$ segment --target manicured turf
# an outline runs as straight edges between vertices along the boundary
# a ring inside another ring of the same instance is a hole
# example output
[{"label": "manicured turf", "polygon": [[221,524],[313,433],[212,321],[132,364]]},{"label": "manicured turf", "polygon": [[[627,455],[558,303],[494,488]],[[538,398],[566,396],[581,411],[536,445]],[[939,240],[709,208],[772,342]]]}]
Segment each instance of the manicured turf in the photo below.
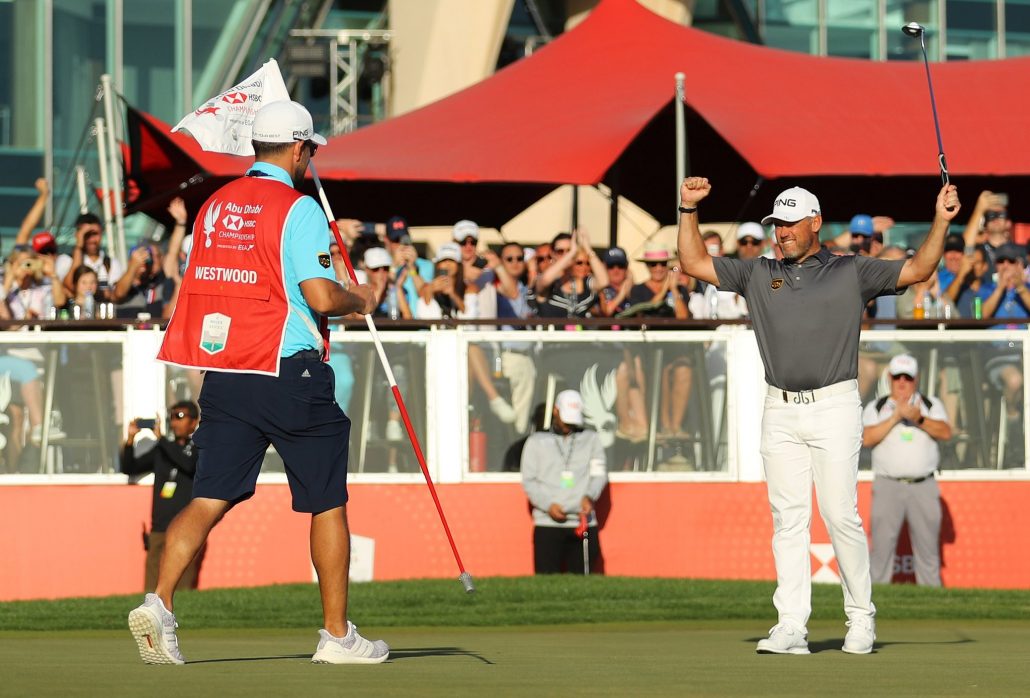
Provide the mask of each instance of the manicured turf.
[{"label": "manicured turf", "polygon": [[124,620],[140,596],[0,604],[0,696],[297,696],[534,696],[1010,696],[1030,694],[1026,656],[1030,641],[1030,591],[927,590],[911,586],[877,587],[878,639],[874,655],[852,656],[840,652],[844,631],[840,587],[816,585],[809,641],[814,655],[805,657],[756,655],[753,646],[774,622],[770,583],[557,577],[477,580],[478,593],[467,597],[456,580],[430,580],[354,585],[351,616],[366,636],[385,639],[393,646],[390,662],[379,666],[337,667],[310,664],[320,622],[314,585],[194,592],[177,596],[181,646],[189,662],[185,667],[142,666]]},{"label": "manicured turf", "polygon": [[314,666],[308,661],[317,639],[313,630],[181,630],[180,638],[189,663],[184,667],[142,666],[128,632],[0,633],[2,692],[7,696],[265,696],[498,696],[1012,696],[1030,693],[1026,659],[1030,628],[1026,623],[969,621],[908,621],[881,622],[876,653],[856,657],[839,652],[844,624],[819,621],[809,628],[813,655],[807,657],[755,655],[754,643],[767,627],[744,621],[708,621],[493,628],[361,628],[372,636],[385,638],[394,647],[390,661],[382,666]]},{"label": "manicured turf", "polygon": [[[770,582],[553,576],[545,577],[476,579],[477,593],[467,596],[457,580],[415,580],[351,585],[351,617],[360,624],[382,626],[494,626],[660,620],[748,619],[766,623],[775,617],[771,601],[774,585]],[[312,583],[244,589],[227,589],[180,593],[175,599],[179,622],[194,628],[310,628],[321,623],[317,588]],[[897,585],[877,587],[874,593],[879,619],[1006,619],[1030,621],[1030,591],[934,589]],[[126,613],[142,601],[141,595],[102,598],[0,603],[0,630],[90,629],[122,629]],[[842,619],[841,589],[835,585],[813,585],[813,619]]]}]

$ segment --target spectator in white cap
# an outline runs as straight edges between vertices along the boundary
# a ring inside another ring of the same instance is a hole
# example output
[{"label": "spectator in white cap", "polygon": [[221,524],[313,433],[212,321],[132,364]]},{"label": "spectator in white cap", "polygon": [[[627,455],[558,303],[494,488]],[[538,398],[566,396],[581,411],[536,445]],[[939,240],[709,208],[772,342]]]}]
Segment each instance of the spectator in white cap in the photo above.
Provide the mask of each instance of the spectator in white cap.
[{"label": "spectator in white cap", "polygon": [[479,272],[486,265],[476,252],[480,235],[480,227],[471,220],[464,219],[457,222],[453,227],[452,233],[453,241],[459,245],[462,264],[465,268],[466,281],[471,283],[475,280],[471,276],[478,278]]},{"label": "spectator in white cap", "polygon": [[761,224],[754,222],[744,222],[739,225],[736,232],[736,242],[737,246],[736,255],[738,259],[752,259],[763,255],[765,251],[766,237],[764,228]]},{"label": "spectator in white cap", "polygon": [[[597,519],[594,506],[607,484],[607,461],[599,436],[595,431],[584,428],[583,398],[576,390],[564,390],[555,397],[550,432],[535,432],[528,437],[521,458],[522,484],[531,505],[534,528],[534,569],[537,574],[596,572],[600,553]],[[577,527],[587,530],[588,554],[584,556],[582,539],[577,535]]]},{"label": "spectator in white cap", "polygon": [[872,467],[874,474],[871,520],[872,544],[870,563],[872,582],[886,584],[892,582],[896,547],[902,526],[907,520],[912,547],[917,585],[941,586],[939,545],[942,514],[939,488],[934,476],[940,461],[938,442],[951,439],[951,429],[945,408],[939,398],[922,396],[918,391],[918,362],[911,355],[901,354],[893,357],[887,366],[891,381],[889,395],[867,404],[863,412],[863,446],[872,449]]},{"label": "spectator in white cap", "polygon": [[389,252],[381,247],[370,247],[364,253],[362,261],[369,285],[373,288],[377,304],[372,316],[379,318],[398,319],[412,319],[412,313],[404,293],[399,290],[406,279],[408,271],[406,266],[401,266],[395,277],[392,267],[392,258]]},{"label": "spectator in white cap", "polygon": [[868,544],[857,505],[858,464],[862,439],[861,398],[857,387],[859,337],[865,307],[875,297],[892,294],[931,277],[940,260],[948,227],[960,209],[956,186],[946,184],[937,192],[931,229],[911,259],[892,261],[856,255],[835,256],[819,245],[819,233],[823,221],[818,200],[811,192],[795,186],[775,196],[772,213],[761,221],[773,225],[784,258],[744,260],[710,256],[701,241],[697,211],[711,191],[711,183],[704,177],[689,177],[682,182],[678,248],[684,271],[723,290],[740,293],[747,300],[767,384],[762,423],[761,449],[774,532],[772,542],[778,584],[773,600],[779,619],[755,650],[760,653],[808,655],[807,624],[812,611],[810,534],[813,484],[840,571],[848,631],[841,649],[848,654],[868,654],[874,651],[876,609],[873,603]]}]

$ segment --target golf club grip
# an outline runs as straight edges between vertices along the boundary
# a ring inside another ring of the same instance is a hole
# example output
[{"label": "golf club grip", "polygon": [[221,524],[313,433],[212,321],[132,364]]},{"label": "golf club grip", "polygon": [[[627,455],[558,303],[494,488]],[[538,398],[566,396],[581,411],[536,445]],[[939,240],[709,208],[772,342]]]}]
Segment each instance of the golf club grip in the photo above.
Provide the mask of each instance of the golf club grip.
[{"label": "golf club grip", "polygon": [[[942,182],[944,186],[948,186],[950,183],[950,179],[947,165],[945,155],[942,151],[938,156]],[[955,207],[946,207],[946,210],[950,212],[954,211]]]}]

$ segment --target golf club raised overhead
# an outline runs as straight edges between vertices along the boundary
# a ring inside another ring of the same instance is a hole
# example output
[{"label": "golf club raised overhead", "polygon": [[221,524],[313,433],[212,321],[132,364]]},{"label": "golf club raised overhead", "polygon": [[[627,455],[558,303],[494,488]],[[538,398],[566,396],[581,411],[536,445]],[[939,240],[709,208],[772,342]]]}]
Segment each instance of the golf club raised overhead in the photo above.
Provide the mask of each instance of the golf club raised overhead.
[{"label": "golf club raised overhead", "polygon": [[935,131],[938,147],[938,161],[942,181],[944,185],[948,185],[950,181],[947,164],[944,152],[932,82],[924,39],[925,27],[915,22],[910,22],[902,27],[902,31],[908,36],[919,39],[927,80]]},{"label": "golf club raised overhead", "polygon": [[902,27],[902,31],[907,35],[913,37],[920,37],[925,31],[925,27],[915,22],[911,22]]}]

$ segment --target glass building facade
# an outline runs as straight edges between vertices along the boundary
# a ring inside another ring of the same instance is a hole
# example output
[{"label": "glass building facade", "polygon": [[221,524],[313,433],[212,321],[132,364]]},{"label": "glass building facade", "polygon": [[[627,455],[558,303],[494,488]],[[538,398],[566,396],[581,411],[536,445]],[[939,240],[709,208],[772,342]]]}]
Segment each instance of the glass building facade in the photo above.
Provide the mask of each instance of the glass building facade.
[{"label": "glass building facade", "polygon": [[[54,191],[44,221],[64,244],[71,243],[71,223],[78,209],[73,168],[78,163],[97,176],[97,153],[92,133],[94,117],[103,114],[97,95],[101,74],[110,74],[118,91],[134,106],[172,123],[204,97],[214,94],[253,70],[269,56],[282,56],[289,32],[293,29],[383,27],[388,0],[0,0],[0,241],[6,247],[35,198],[34,179],[46,176]],[[704,30],[787,50],[877,60],[919,60],[919,47],[899,31],[901,26],[913,20],[926,26],[930,60],[993,59],[1030,54],[1030,0],[696,0],[693,25]],[[565,0],[533,0],[515,0],[508,32],[498,59],[498,68],[521,57],[563,28],[569,5]],[[292,86],[316,115],[326,96],[327,86],[305,77]],[[384,116],[380,107],[363,116],[362,124]]]}]

